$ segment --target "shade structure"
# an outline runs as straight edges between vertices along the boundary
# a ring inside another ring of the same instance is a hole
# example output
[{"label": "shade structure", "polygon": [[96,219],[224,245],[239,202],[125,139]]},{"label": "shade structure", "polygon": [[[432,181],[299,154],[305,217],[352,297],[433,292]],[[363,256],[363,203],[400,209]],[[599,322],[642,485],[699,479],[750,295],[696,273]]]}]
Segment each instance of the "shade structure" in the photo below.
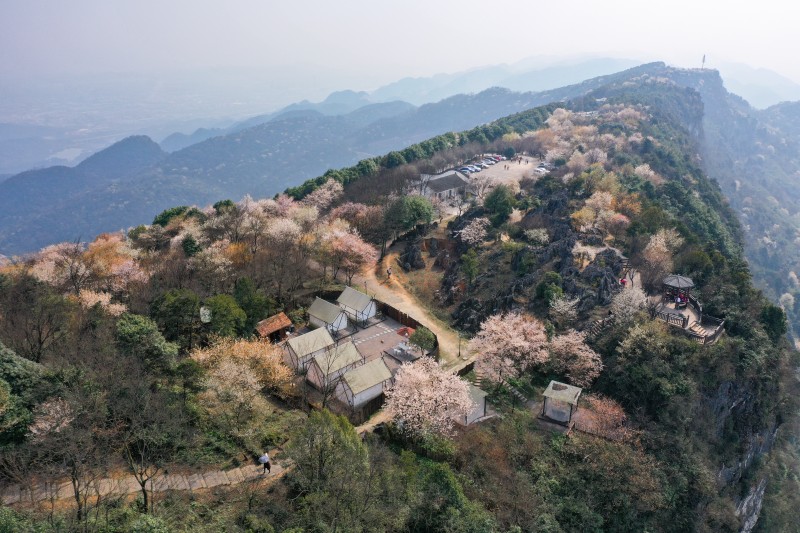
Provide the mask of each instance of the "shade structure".
[{"label": "shade structure", "polygon": [[663,283],[666,286],[678,289],[689,289],[694,287],[694,283],[690,278],[683,276],[673,274],[668,276],[664,278]]}]

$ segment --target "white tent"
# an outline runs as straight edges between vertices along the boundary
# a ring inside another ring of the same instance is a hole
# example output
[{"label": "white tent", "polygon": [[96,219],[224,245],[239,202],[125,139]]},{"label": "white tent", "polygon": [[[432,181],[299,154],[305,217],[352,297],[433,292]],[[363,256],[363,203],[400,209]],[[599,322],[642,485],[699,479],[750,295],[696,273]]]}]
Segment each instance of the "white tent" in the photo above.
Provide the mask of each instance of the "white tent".
[{"label": "white tent", "polygon": [[337,299],[337,303],[347,314],[351,319],[358,323],[363,323],[375,316],[377,309],[376,304],[373,298],[361,292],[350,287],[346,287]]},{"label": "white tent", "polygon": [[317,298],[308,310],[309,319],[309,323],[314,326],[321,328],[325,328],[332,334],[348,327],[348,321],[346,313],[338,306],[320,298]]}]

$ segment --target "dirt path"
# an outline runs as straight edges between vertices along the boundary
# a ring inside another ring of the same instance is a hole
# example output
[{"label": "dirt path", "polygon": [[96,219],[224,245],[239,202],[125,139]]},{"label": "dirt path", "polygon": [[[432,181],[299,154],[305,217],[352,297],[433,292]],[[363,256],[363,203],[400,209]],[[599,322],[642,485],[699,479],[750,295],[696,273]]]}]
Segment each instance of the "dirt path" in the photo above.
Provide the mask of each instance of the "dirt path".
[{"label": "dirt path", "polygon": [[[357,277],[354,281],[354,286],[363,287],[378,300],[385,302],[404,312],[426,326],[437,336],[439,343],[440,357],[444,365],[449,368],[458,368],[468,362],[466,355],[466,341],[461,344],[462,359],[458,359],[459,347],[459,336],[454,330],[431,313],[411,294],[405,288],[406,279],[396,261],[398,253],[392,249],[374,269],[363,276]],[[391,279],[387,281],[386,272],[390,264],[393,271]]]}]

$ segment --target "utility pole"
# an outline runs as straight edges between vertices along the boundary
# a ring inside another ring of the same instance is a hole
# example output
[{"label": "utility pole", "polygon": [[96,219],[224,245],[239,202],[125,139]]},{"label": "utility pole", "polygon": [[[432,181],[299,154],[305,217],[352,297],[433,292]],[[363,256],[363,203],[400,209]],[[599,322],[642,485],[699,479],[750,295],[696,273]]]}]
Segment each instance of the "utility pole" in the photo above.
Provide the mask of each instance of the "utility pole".
[{"label": "utility pole", "polygon": [[702,58],[701,66],[701,70],[704,70],[704,66],[706,59],[706,55],[704,54]]}]

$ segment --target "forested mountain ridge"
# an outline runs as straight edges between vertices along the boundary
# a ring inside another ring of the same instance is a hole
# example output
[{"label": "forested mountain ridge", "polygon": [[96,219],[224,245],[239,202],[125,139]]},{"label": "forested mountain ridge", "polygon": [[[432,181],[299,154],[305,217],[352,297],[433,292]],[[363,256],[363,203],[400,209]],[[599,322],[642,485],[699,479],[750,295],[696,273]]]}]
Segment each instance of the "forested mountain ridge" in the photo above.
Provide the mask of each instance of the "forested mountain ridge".
[{"label": "forested mountain ridge", "polygon": [[[171,467],[239,460],[280,443],[296,468],[266,493],[222,493],[209,500],[177,494],[149,510],[103,501],[83,515],[6,513],[4,519],[15,527],[132,529],[144,523],[200,531],[313,529],[327,523],[351,531],[751,531],[758,521],[765,532],[792,527],[798,492],[784,440],[796,413],[792,354],[784,338],[784,314],[754,289],[742,251],[742,230],[716,183],[701,170],[704,104],[700,94],[663,76],[641,72],[568,101],[528,110],[457,134],[451,133],[336,171],[276,199],[219,201],[211,208],[174,207],[126,234],[101,235],[88,245],[57,244],[5,268],[0,275],[0,340],[16,353],[0,349],[0,387],[12,408],[2,420],[2,476],[33,475],[32,469],[83,480],[112,468],[137,469],[129,450]],[[272,345],[244,340],[256,321],[282,308],[300,325],[315,287],[328,288],[373,265],[379,245],[397,234],[408,234],[399,246],[408,258],[425,242],[430,253],[433,205],[418,195],[404,195],[421,166],[460,161],[490,151],[539,153],[554,167],[546,177],[525,177],[515,186],[497,186],[462,210],[437,237],[437,264],[425,273],[439,284],[429,303],[468,336],[491,401],[503,417],[451,433],[407,433],[401,417],[381,433],[361,440],[347,420],[322,412],[307,417],[293,406],[306,406]],[[724,333],[706,346],[652,318],[642,287],[657,297],[664,273],[692,276],[705,313],[724,321]],[[509,396],[506,381],[536,399],[551,378],[584,387],[583,411],[599,417],[599,437],[577,428],[568,438],[540,423]],[[637,272],[638,286],[620,289],[621,253]],[[209,323],[200,322],[200,305],[212,310]],[[56,334],[40,338],[25,333],[43,329]]]},{"label": "forested mountain ridge", "polygon": [[[322,173],[327,169],[352,164],[370,155],[398,149],[448,131],[458,131],[528,108],[579,95],[617,79],[626,79],[653,68],[654,64],[634,68],[617,74],[601,77],[568,87],[539,93],[515,93],[502,89],[491,89],[475,95],[456,95],[440,102],[405,111],[394,116],[381,118],[380,110],[402,111],[390,103],[354,111],[349,115],[326,116],[313,112],[299,110],[258,125],[220,137],[215,137],[175,152],[142,170],[130,172],[121,160],[120,168],[125,177],[92,188],[69,191],[70,202],[42,206],[16,200],[20,216],[4,224],[5,237],[0,236],[0,252],[9,255],[30,251],[50,243],[75,239],[131,226],[150,219],[163,209],[178,204],[208,204],[221,197],[262,196],[271,195]],[[20,181],[21,189],[9,195],[9,202],[22,198],[46,197],[48,191],[41,191],[36,182]],[[63,166],[37,171],[37,175],[59,177]]]},{"label": "forested mountain ridge", "polygon": [[696,89],[702,97],[704,109],[702,121],[703,134],[699,137],[703,167],[711,178],[717,180],[728,201],[742,221],[746,254],[757,284],[775,301],[779,301],[787,313],[795,339],[800,326],[800,285],[796,279],[800,270],[800,210],[800,127],[800,104],[789,102],[775,105],[763,111],[755,110],[743,99],[726,91],[717,71],[666,69],[660,74],[680,85]]}]

